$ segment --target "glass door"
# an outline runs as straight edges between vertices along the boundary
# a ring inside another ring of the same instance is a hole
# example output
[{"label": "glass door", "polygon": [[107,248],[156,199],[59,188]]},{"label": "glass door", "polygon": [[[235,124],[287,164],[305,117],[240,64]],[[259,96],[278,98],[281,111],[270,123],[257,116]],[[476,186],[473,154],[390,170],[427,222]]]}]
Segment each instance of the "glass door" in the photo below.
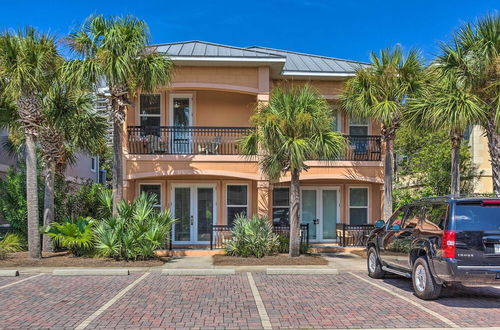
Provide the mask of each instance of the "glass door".
[{"label": "glass door", "polygon": [[170,106],[171,110],[171,125],[173,126],[171,136],[171,149],[173,154],[192,154],[192,99],[190,95],[174,95],[171,96],[171,102]]},{"label": "glass door", "polygon": [[317,189],[301,189],[301,213],[300,211],[301,218],[301,224],[309,224],[309,241],[317,241],[317,227],[319,223],[317,208]]},{"label": "glass door", "polygon": [[339,201],[339,192],[338,188],[326,187],[313,187],[309,188],[301,188],[301,210],[300,215],[302,224],[309,224],[309,240],[314,242],[333,241],[337,238],[336,232],[340,206]]},{"label": "glass door", "polygon": [[334,189],[322,189],[321,214],[321,237],[323,241],[331,240],[335,240],[337,237],[336,230],[338,218],[339,209],[338,196],[338,190]]},{"label": "glass door", "polygon": [[191,244],[208,243],[210,239],[211,226],[216,218],[215,186],[199,185],[178,185],[173,187],[172,201],[173,209],[173,215],[177,220],[174,225],[173,231],[174,235],[174,243],[179,244]]}]

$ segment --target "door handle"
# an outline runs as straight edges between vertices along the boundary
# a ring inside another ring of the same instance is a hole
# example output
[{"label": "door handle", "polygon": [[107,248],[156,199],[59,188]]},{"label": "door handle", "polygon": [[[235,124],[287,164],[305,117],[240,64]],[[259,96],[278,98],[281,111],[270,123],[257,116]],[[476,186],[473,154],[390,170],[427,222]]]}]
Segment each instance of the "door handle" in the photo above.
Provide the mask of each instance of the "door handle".
[{"label": "door handle", "polygon": [[313,224],[317,225],[318,223],[319,225],[319,219],[314,219],[313,222]]},{"label": "door handle", "polygon": [[190,225],[192,226],[194,223],[194,218],[191,214],[190,219]]}]

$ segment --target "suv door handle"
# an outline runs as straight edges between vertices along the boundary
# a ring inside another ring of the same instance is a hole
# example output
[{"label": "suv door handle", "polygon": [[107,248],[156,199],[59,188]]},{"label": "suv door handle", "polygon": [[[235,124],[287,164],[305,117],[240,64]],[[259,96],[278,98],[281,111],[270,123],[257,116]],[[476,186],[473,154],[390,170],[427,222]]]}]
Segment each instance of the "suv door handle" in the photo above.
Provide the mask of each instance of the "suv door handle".
[{"label": "suv door handle", "polygon": [[192,226],[194,223],[194,218],[191,214],[190,219],[190,225]]}]

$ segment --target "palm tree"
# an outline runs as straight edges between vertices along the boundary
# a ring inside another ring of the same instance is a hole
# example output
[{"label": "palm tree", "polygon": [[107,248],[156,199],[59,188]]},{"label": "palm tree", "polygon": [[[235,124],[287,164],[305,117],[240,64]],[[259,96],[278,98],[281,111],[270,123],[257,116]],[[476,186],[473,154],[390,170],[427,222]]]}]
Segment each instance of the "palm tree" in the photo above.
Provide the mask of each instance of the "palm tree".
[{"label": "palm tree", "polygon": [[41,34],[32,28],[26,28],[23,32],[14,33],[6,32],[0,36],[0,76],[5,85],[5,92],[15,101],[18,114],[24,133],[26,149],[27,192],[28,212],[28,239],[29,257],[34,258],[40,258],[41,254],[37,189],[36,138],[41,121],[42,100],[52,81],[61,59],[57,52],[53,38],[47,35]]},{"label": "palm tree", "polygon": [[500,76],[500,16],[496,13],[477,20],[474,24],[467,24],[457,31],[451,44],[442,44],[442,54],[436,60],[444,71],[451,72],[477,96],[483,101],[486,114],[483,121],[479,123],[486,133],[492,169],[493,191],[500,196]]},{"label": "palm tree", "polygon": [[417,92],[420,86],[423,67],[419,52],[415,50],[410,50],[406,57],[402,49],[399,45],[391,49],[385,49],[380,52],[380,58],[373,51],[370,56],[372,65],[358,69],[355,76],[347,81],[341,97],[341,104],[344,111],[355,118],[370,118],[381,123],[381,135],[385,145],[384,176],[384,201],[383,218],[388,219],[392,214],[392,194],[394,171],[394,139],[404,117],[407,106],[406,100]]},{"label": "palm tree", "polygon": [[[44,195],[44,213],[43,218],[44,226],[50,226],[54,220],[54,196],[56,165],[63,163],[77,151],[87,152],[91,154],[101,153],[106,147],[107,121],[105,116],[94,109],[94,99],[93,95],[65,83],[64,77],[60,77],[53,85],[44,101],[43,120],[39,136],[39,144],[44,166],[44,178],[45,182]],[[49,235],[43,235],[43,251],[51,251],[53,246]]]},{"label": "palm tree", "polygon": [[300,186],[300,173],[308,168],[305,161],[319,159],[334,160],[345,150],[345,139],[331,130],[333,117],[330,105],[311,87],[307,85],[301,88],[292,88],[288,90],[276,87],[271,93],[269,103],[257,107],[256,112],[252,118],[256,130],[243,138],[241,142],[242,153],[251,156],[258,155],[262,171],[272,180],[276,180],[282,175],[289,171],[291,175],[290,204],[290,243],[289,256],[295,257],[300,255],[299,218]]},{"label": "palm tree", "polygon": [[467,126],[483,121],[484,119],[483,105],[480,99],[472,93],[470,89],[462,82],[458,76],[440,66],[438,62],[428,67],[428,78],[427,83],[418,96],[408,101],[409,109],[407,115],[407,119],[410,125],[417,127],[436,129],[436,130],[443,129],[449,132],[452,149],[451,160],[451,194],[457,197],[460,193],[460,150],[464,132]]},{"label": "palm tree", "polygon": [[149,40],[149,32],[146,23],[132,16],[107,18],[101,15],[89,17],[80,29],[70,34],[66,41],[70,48],[79,58],[68,63],[65,68],[66,72],[72,76],[75,82],[84,82],[96,88],[104,79],[109,88],[109,95],[108,99],[111,111],[110,115],[113,122],[113,192],[114,210],[116,214],[116,207],[123,198],[123,170],[122,149],[123,127],[125,119],[125,107],[130,105],[128,96],[139,90],[150,93],[160,86],[167,85],[170,81],[173,63],[165,56],[157,52],[155,48],[147,47]]}]

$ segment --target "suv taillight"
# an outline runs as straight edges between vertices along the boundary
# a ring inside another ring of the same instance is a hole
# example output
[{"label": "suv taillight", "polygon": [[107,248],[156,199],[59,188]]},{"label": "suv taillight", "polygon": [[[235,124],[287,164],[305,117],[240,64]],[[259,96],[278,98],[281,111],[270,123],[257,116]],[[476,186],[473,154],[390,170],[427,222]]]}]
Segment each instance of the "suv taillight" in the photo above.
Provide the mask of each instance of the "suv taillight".
[{"label": "suv taillight", "polygon": [[442,241],[441,245],[442,255],[443,258],[455,258],[456,254],[456,233],[455,231],[445,230],[442,235]]}]

